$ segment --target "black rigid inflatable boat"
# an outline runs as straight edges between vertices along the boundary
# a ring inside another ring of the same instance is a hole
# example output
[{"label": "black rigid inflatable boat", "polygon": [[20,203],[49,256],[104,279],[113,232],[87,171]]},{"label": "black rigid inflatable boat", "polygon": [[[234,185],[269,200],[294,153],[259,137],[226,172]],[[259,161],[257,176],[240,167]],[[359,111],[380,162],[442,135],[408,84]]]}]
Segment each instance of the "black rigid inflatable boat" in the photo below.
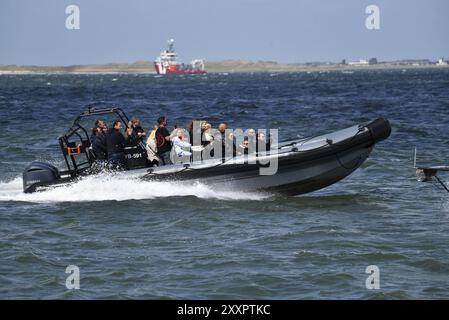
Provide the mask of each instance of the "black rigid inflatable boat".
[{"label": "black rigid inflatable boat", "polygon": [[[317,190],[333,184],[346,177],[360,166],[370,154],[375,144],[389,137],[391,130],[388,120],[380,118],[365,124],[361,124],[320,136],[283,142],[278,144],[268,151],[224,159],[210,159],[157,167],[148,167],[145,146],[139,146],[125,150],[127,161],[126,169],[116,173],[132,179],[140,179],[152,181],[174,181],[189,184],[197,181],[215,188],[228,188],[245,191],[265,190],[290,195],[297,195]],[[73,182],[85,176],[95,174],[95,160],[90,148],[91,144],[87,129],[81,123],[83,119],[105,115],[115,115],[127,124],[129,119],[120,108],[104,108],[102,109],[90,109],[77,117],[65,135],[58,138],[67,168],[66,170],[60,170],[51,164],[40,162],[32,162],[23,172],[23,187],[25,194]],[[274,174],[263,173],[264,170],[270,172],[269,168],[277,168]]]}]

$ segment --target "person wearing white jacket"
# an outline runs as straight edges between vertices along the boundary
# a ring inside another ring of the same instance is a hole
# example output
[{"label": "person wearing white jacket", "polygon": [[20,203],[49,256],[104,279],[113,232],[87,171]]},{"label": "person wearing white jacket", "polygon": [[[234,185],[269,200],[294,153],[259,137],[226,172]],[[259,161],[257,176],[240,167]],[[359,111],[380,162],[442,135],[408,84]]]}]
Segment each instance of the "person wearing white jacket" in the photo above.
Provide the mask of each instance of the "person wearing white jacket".
[{"label": "person wearing white jacket", "polygon": [[[171,140],[173,145],[174,151],[177,157],[191,156],[193,154],[190,152],[191,144],[184,139],[185,134],[184,133],[184,129],[182,129],[178,128],[177,130],[176,128],[176,133],[172,138]],[[188,151],[184,150],[188,148]]]}]

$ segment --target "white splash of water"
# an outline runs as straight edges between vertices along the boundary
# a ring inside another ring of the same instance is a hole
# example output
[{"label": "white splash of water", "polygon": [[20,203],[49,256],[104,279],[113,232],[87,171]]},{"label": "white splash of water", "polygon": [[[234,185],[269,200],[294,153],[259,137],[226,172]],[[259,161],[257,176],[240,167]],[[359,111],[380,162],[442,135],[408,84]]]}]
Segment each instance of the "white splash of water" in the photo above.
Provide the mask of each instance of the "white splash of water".
[{"label": "white splash of water", "polygon": [[208,198],[226,200],[260,200],[269,196],[265,194],[227,190],[215,190],[210,187],[200,183],[184,182],[154,182],[125,178],[115,175],[100,175],[87,177],[75,182],[53,188],[43,191],[27,194],[23,193],[22,181],[22,177],[18,177],[10,181],[4,182],[0,182],[0,201],[17,201],[41,203],[46,203],[92,201],[105,201],[112,200],[119,201],[149,199],[178,196],[194,196],[199,198],[208,199]]}]

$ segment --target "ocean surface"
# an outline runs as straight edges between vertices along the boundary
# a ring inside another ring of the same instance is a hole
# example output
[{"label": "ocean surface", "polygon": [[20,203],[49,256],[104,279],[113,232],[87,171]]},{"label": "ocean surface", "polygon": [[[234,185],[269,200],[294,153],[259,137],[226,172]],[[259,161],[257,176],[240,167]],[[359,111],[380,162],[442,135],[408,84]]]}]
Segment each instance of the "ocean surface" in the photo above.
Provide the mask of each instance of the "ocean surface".
[{"label": "ocean surface", "polygon": [[[437,183],[417,183],[413,163],[414,147],[418,147],[418,164],[449,164],[449,69],[436,70],[358,71],[353,72],[221,74],[163,77],[152,75],[0,75],[0,299],[7,299],[333,299],[449,299],[449,195]],[[33,160],[48,161],[63,168],[62,159],[56,138],[66,130],[76,116],[94,102],[109,103],[123,108],[129,116],[140,116],[145,128],[149,129],[160,115],[168,115],[170,125],[184,126],[193,118],[206,118],[215,126],[221,121],[227,121],[232,128],[279,128],[280,140],[321,134],[380,117],[389,118],[393,132],[389,139],[378,144],[363,166],[343,181],[320,191],[296,197],[289,197],[263,193],[216,190],[197,183],[188,188],[170,182],[137,182],[106,176],[85,179],[71,186],[33,194],[23,194],[21,174],[26,165]],[[365,269],[371,265],[378,266],[380,273],[380,289],[367,290]],[[80,290],[68,290],[65,286],[69,264],[80,268]],[[449,175],[441,175],[443,181],[449,182]]]}]

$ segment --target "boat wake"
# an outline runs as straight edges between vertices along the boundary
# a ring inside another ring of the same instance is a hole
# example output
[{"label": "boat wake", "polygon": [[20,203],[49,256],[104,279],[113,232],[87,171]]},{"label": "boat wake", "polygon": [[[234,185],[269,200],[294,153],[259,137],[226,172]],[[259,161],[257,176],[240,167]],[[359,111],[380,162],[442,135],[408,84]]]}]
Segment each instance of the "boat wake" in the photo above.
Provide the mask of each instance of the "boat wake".
[{"label": "boat wake", "polygon": [[140,181],[133,179],[120,177],[115,175],[101,174],[103,175],[90,176],[76,182],[48,189],[44,191],[27,194],[23,193],[22,177],[18,177],[10,181],[4,182],[0,182],[0,201],[18,201],[23,202],[46,203],[92,201],[109,201],[113,200],[118,201],[150,199],[167,197],[192,196],[204,199],[237,200],[261,200],[270,196],[268,194],[227,190],[215,190],[210,187],[200,183],[160,182]]}]

